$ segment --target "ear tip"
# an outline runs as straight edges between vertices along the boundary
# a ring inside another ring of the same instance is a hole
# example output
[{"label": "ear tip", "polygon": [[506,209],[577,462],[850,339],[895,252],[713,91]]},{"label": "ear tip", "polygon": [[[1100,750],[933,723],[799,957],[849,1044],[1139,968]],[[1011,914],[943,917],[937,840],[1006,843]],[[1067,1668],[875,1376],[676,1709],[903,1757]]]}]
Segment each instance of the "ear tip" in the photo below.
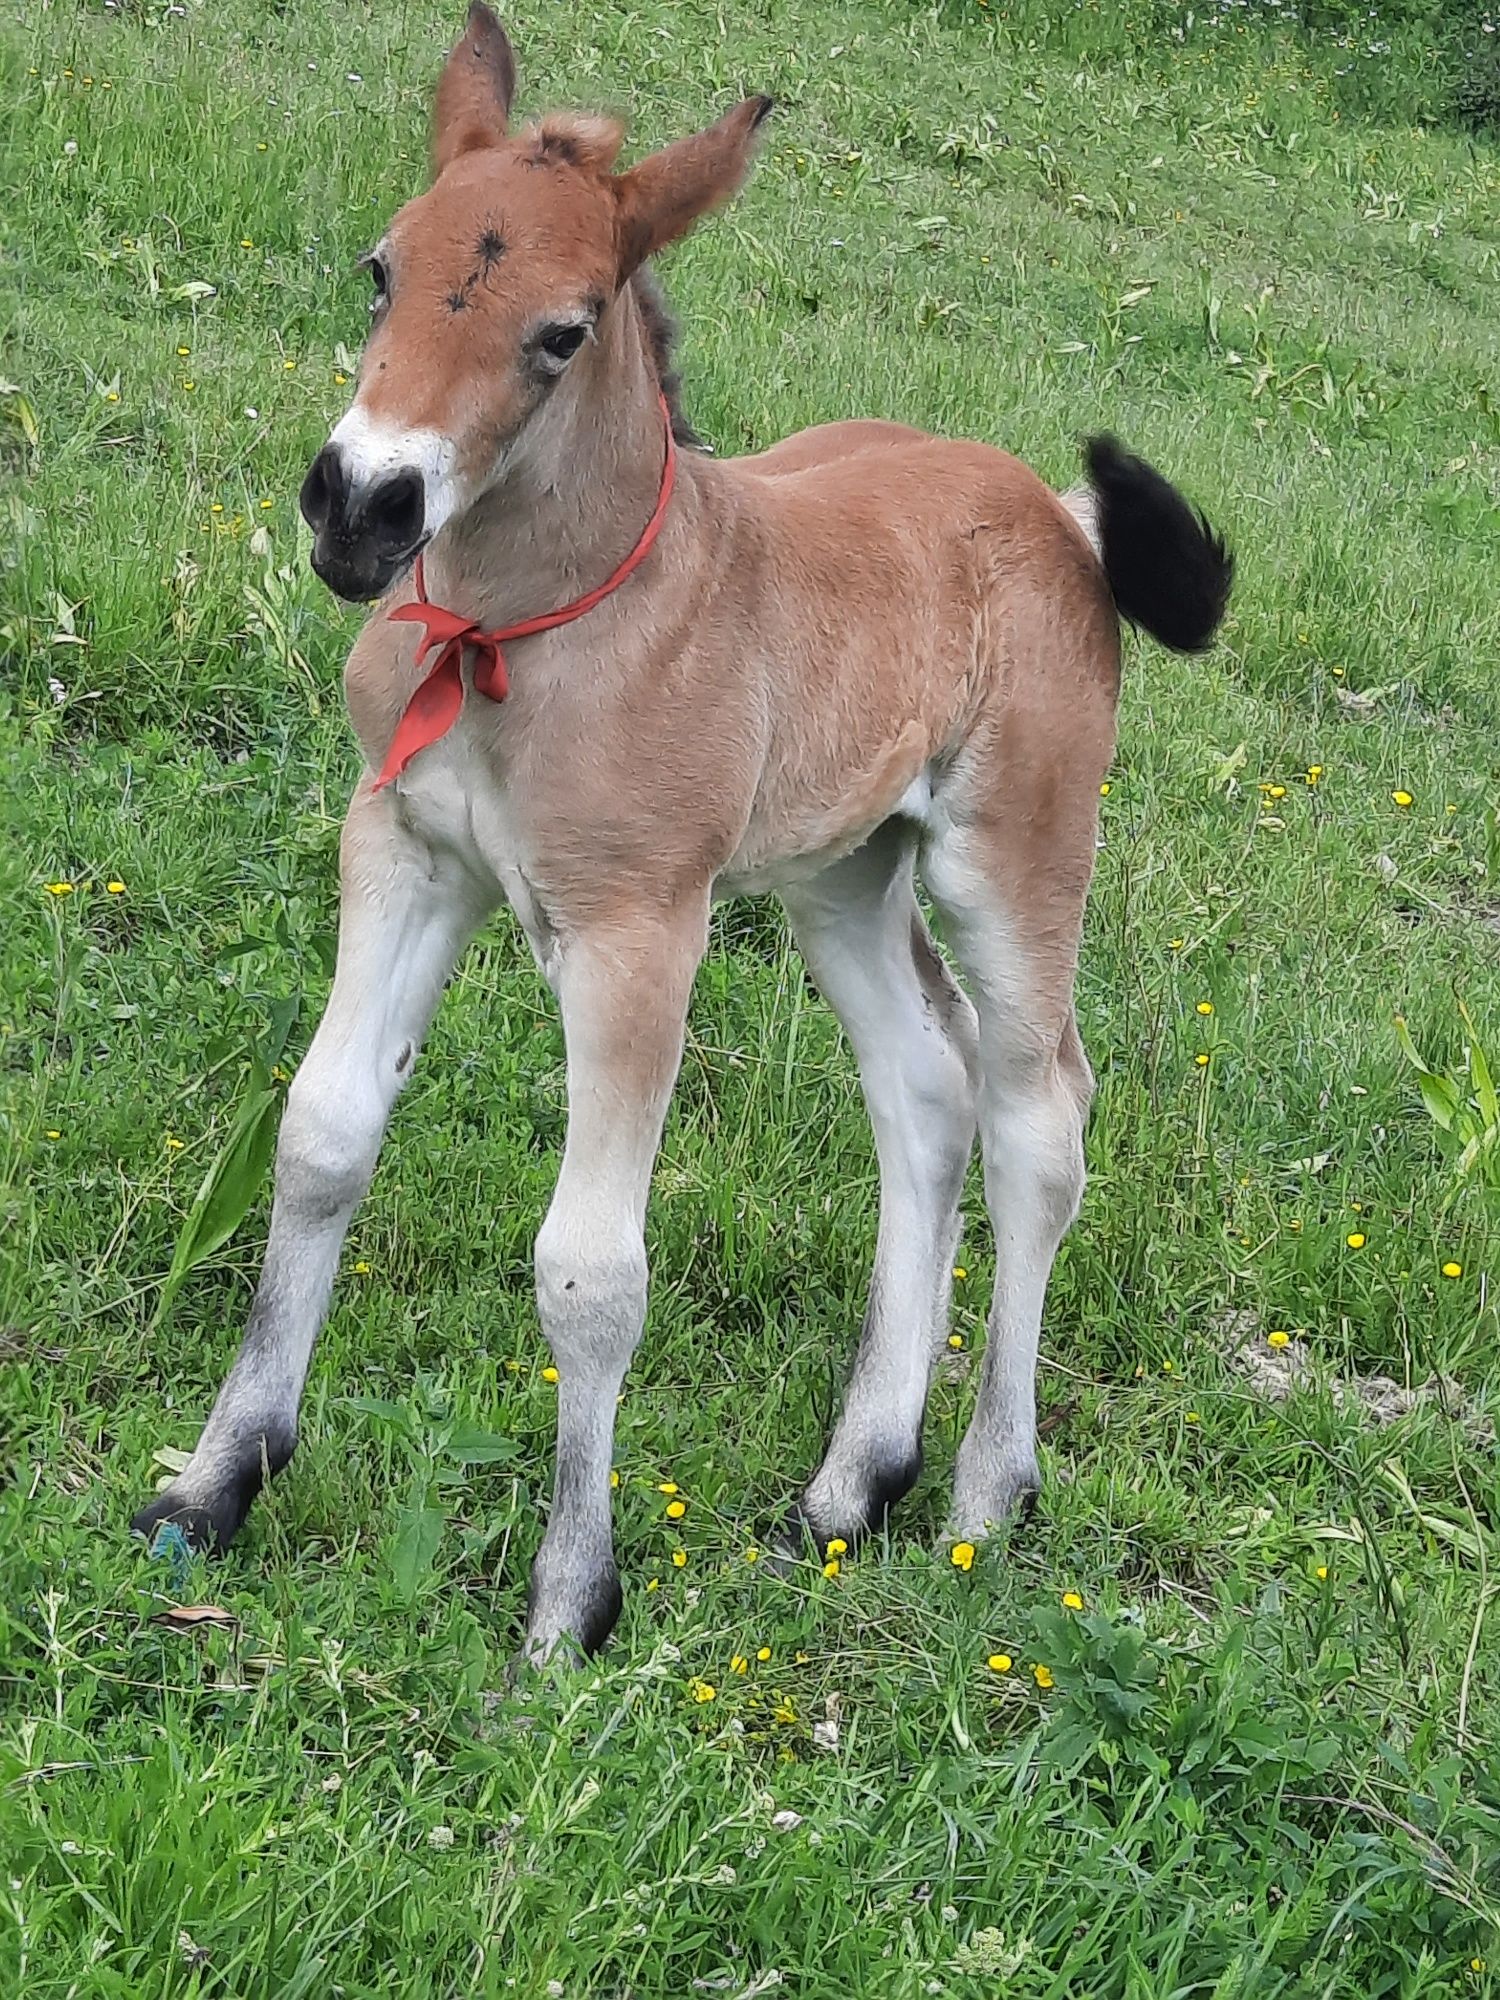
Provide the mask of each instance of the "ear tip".
[{"label": "ear tip", "polygon": [[496,37],[508,41],[498,16],[484,0],[471,0],[467,17],[467,31],[479,37]]},{"label": "ear tip", "polygon": [[776,100],[771,95],[762,93],[753,96],[746,101],[753,107],[751,129],[758,130],[766,121],[776,107]]}]

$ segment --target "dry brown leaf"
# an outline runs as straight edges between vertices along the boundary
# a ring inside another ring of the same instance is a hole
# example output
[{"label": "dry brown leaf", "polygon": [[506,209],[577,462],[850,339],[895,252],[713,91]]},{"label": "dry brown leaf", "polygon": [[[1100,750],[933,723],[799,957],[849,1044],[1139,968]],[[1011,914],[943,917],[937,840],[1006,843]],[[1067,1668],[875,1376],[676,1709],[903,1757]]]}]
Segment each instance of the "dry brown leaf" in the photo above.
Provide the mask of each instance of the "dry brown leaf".
[{"label": "dry brown leaf", "polygon": [[151,1622],[179,1633],[190,1633],[203,1628],[221,1629],[237,1635],[240,1630],[240,1621],[232,1612],[213,1605],[173,1606],[153,1615]]}]

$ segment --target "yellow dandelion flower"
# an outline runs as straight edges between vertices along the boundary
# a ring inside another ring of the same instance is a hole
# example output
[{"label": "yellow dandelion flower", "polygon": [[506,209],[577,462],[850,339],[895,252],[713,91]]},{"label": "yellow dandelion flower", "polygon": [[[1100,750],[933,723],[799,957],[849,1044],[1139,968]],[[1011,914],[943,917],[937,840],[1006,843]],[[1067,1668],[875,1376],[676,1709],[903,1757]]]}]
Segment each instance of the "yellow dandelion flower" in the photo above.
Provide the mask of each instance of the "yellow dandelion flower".
[{"label": "yellow dandelion flower", "polygon": [[164,1136],[164,1145],[167,1151],[176,1151],[184,1149],[185,1142],[169,1132]]},{"label": "yellow dandelion flower", "polygon": [[520,1372],[522,1365],[521,1360],[514,1358],[507,1358],[504,1363],[504,1367],[507,1373],[515,1374]]},{"label": "yellow dandelion flower", "polygon": [[674,1520],[679,1520],[685,1516],[687,1509],[685,1503],[679,1499],[670,1501],[665,1510],[667,1518]]},{"label": "yellow dandelion flower", "polygon": [[1185,1412],[1184,1420],[1187,1424],[1196,1425],[1201,1421],[1200,1413],[1193,1411]]},{"label": "yellow dandelion flower", "polygon": [[248,250],[254,248],[254,244],[253,239],[247,237],[240,239],[240,248]]},{"label": "yellow dandelion flower", "polygon": [[284,372],[290,372],[294,371],[297,365],[295,359],[284,359],[283,366]]},{"label": "yellow dandelion flower", "polygon": [[1442,1276],[1451,1279],[1459,1279],[1463,1274],[1463,1267],[1461,1263],[1454,1261],[1447,1261],[1442,1266]]},{"label": "yellow dandelion flower", "polygon": [[1185,946],[1186,938],[1180,937],[1176,937],[1169,940],[1169,949],[1173,951],[1181,951]]},{"label": "yellow dandelion flower", "polygon": [[1206,1000],[1197,1003],[1195,1011],[1201,1016],[1211,1016],[1215,1010],[1214,1003]]},{"label": "yellow dandelion flower", "polygon": [[1168,1359],[1162,1363],[1162,1372],[1169,1375],[1175,1372],[1175,1361]]},{"label": "yellow dandelion flower", "polygon": [[1482,1973],[1486,1968],[1486,1960],[1481,1956],[1475,1955],[1469,1962],[1469,1969],[1476,1974]]},{"label": "yellow dandelion flower", "polygon": [[347,378],[345,374],[335,371],[334,376],[334,380],[336,384],[341,386],[346,384]]},{"label": "yellow dandelion flower", "polygon": [[1107,796],[1111,793],[1112,787],[1109,782],[1102,782],[1099,787],[1099,792],[1101,797]]},{"label": "yellow dandelion flower", "polygon": [[552,1385],[557,1384],[560,1378],[558,1368],[549,1365],[541,1370],[541,1379],[545,1382]]},{"label": "yellow dandelion flower", "polygon": [[368,1261],[360,1260],[354,1264],[353,1269],[356,1275],[369,1275],[372,1267]]},{"label": "yellow dandelion flower", "polygon": [[74,884],[66,880],[44,884],[45,892],[54,897],[64,897],[74,893]]},{"label": "yellow dandelion flower", "polygon": [[1061,1600],[1063,1607],[1072,1611],[1082,1611],[1084,1607],[1084,1601],[1081,1595],[1075,1591],[1064,1592]]},{"label": "yellow dandelion flower", "polygon": [[844,1539],[835,1537],[827,1543],[826,1552],[828,1556],[840,1556],[847,1552],[848,1544]]},{"label": "yellow dandelion flower", "polygon": [[976,1551],[974,1544],[966,1540],[954,1543],[950,1550],[950,1563],[965,1574],[971,1570],[975,1559]]},{"label": "yellow dandelion flower", "polygon": [[1364,1247],[1367,1241],[1366,1233],[1359,1231],[1353,1231],[1346,1236],[1346,1243],[1349,1248],[1356,1251]]},{"label": "yellow dandelion flower", "polygon": [[1289,1331],[1279,1329],[1270,1331],[1267,1335],[1267,1344],[1273,1349],[1280,1350],[1289,1346],[1291,1338]]},{"label": "yellow dandelion flower", "polygon": [[1208,1066],[1210,1062],[1210,1055],[1206,1052],[1200,1052],[1195,1056],[1194,1060],[1197,1067],[1203,1068]]},{"label": "yellow dandelion flower", "polygon": [[190,347],[186,345],[178,345],[176,352],[179,358],[188,358],[191,351]]},{"label": "yellow dandelion flower", "polygon": [[211,514],[221,514],[225,511],[223,503],[216,502],[211,504],[210,509]]},{"label": "yellow dandelion flower", "polygon": [[760,1560],[761,1552],[758,1547],[752,1546],[745,1549],[744,1558],[748,1564],[755,1564]]},{"label": "yellow dandelion flower", "polygon": [[835,1578],[840,1574],[841,1566],[839,1559],[835,1557],[825,1562],[823,1566],[823,1573],[826,1578]]},{"label": "yellow dandelion flower", "polygon": [[767,1645],[757,1649],[756,1657],[759,1662],[764,1663],[769,1662],[772,1657],[772,1651],[771,1647]]},{"label": "yellow dandelion flower", "polygon": [[274,502],[270,497],[260,499],[259,505],[262,510],[270,510],[273,506]]},{"label": "yellow dandelion flower", "polygon": [[1011,1656],[1002,1652],[997,1652],[988,1656],[987,1663],[989,1670],[997,1674],[1005,1674],[1011,1670],[1013,1663]]},{"label": "yellow dandelion flower", "polygon": [[729,1663],[729,1671],[733,1674],[748,1674],[750,1670],[750,1663],[743,1653],[736,1653]]},{"label": "yellow dandelion flower", "polygon": [[609,1485],[612,1490],[617,1490],[620,1485],[620,1474],[618,1469],[611,1469],[609,1476]]},{"label": "yellow dandelion flower", "polygon": [[266,152],[268,147],[266,142],[258,142],[256,150],[259,152]]},{"label": "yellow dandelion flower", "polygon": [[125,883],[118,879],[110,879],[105,885],[107,892],[112,895],[119,895],[125,893],[126,887]]},{"label": "yellow dandelion flower", "polygon": [[658,1484],[658,1491],[669,1496],[674,1496],[678,1494],[680,1489],[676,1483],[671,1481],[665,1481]]},{"label": "yellow dandelion flower", "polygon": [[778,1723],[784,1725],[794,1725],[797,1720],[797,1714],[794,1704],[789,1698],[784,1697],[778,1701],[773,1711],[774,1720]]},{"label": "yellow dandelion flower", "polygon": [[710,1702],[716,1699],[717,1691],[713,1685],[699,1678],[695,1677],[690,1684],[690,1690],[693,1700],[700,1704]]},{"label": "yellow dandelion flower", "polygon": [[1410,808],[1414,802],[1414,796],[1407,791],[1400,789],[1392,791],[1390,796],[1398,808],[1405,809]]},{"label": "yellow dandelion flower", "polygon": [[1277,784],[1268,787],[1268,796],[1273,800],[1285,799],[1287,793],[1287,787]]},{"label": "yellow dandelion flower", "polygon": [[1318,1565],[1315,1571],[1316,1578],[1320,1581],[1326,1581],[1329,1573],[1327,1565]]},{"label": "yellow dandelion flower", "polygon": [[948,1345],[951,1350],[958,1351],[962,1349],[964,1345],[964,1340],[962,1335],[953,1332],[948,1338]]},{"label": "yellow dandelion flower", "polygon": [[1313,764],[1308,767],[1306,773],[1306,781],[1309,786],[1316,786],[1324,773],[1324,767],[1320,764]]},{"label": "yellow dandelion flower", "polygon": [[957,1280],[961,1281],[966,1279],[968,1275],[968,1271],[966,1267],[956,1265],[953,1269],[953,1277]]},{"label": "yellow dandelion flower", "polygon": [[1038,1688],[1045,1690],[1053,1688],[1055,1684],[1054,1676],[1049,1668],[1043,1664],[1035,1664],[1032,1670],[1034,1679]]},{"label": "yellow dandelion flower", "polygon": [[50,1141],[55,1141],[61,1138],[61,1130],[54,1128],[50,1128],[45,1131],[45,1137]]},{"label": "yellow dandelion flower", "polygon": [[673,1566],[680,1569],[686,1566],[688,1559],[686,1551],[677,1549],[672,1552],[671,1559]]},{"label": "yellow dandelion flower", "polygon": [[182,383],[182,387],[185,392],[190,393],[194,392],[196,385],[194,381],[190,379],[184,379]]},{"label": "yellow dandelion flower", "polygon": [[648,1593],[653,1592],[658,1590],[660,1586],[660,1579],[654,1576],[647,1580],[645,1587]]}]

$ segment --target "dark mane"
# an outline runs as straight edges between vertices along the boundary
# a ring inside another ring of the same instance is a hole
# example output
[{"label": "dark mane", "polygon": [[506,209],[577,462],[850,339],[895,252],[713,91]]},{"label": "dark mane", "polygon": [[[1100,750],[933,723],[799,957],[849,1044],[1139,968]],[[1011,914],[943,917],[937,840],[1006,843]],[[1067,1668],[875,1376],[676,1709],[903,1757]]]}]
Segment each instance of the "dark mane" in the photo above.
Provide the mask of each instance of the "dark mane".
[{"label": "dark mane", "polygon": [[682,447],[707,451],[711,448],[686,417],[681,400],[681,376],[674,363],[678,327],[658,278],[648,267],[642,266],[632,276],[631,285],[661,390],[669,408],[674,438]]}]

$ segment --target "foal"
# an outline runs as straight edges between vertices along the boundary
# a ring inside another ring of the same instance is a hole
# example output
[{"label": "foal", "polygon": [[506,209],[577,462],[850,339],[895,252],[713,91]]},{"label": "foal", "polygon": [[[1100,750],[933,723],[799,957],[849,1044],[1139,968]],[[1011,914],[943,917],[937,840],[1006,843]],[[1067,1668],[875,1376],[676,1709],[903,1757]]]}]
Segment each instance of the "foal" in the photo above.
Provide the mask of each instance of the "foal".
[{"label": "foal", "polygon": [[[799,1510],[815,1537],[855,1539],[914,1483],[931,1366],[944,1344],[962,1184],[978,1124],[995,1245],[995,1289],[975,1411],[957,1458],[951,1527],[973,1539],[1036,1488],[1034,1379],[1045,1284],[1084,1187],[1082,1132],[1092,1081],[1074,1023],[1073,987],[1102,779],[1113,752],[1121,612],[1179,649],[1203,647],[1221,619],[1231,575],[1223,546],[1164,479],[1105,439],[1089,445],[1091,490],[1059,498],[1013,457],[884,422],[832,423],[735,462],[677,451],[663,390],[665,350],[642,265],[742,184],[771,102],[751,97],[714,125],[617,174],[620,127],[600,117],[554,117],[508,136],[515,61],[499,23],[477,4],[437,86],[431,189],[401,210],[370,257],[374,319],[355,400],[311,468],[302,492],[317,573],[345,599],[386,595],[350,653],[346,699],[367,760],[344,827],[338,967],[326,1013],[288,1095],[267,1258],[242,1348],[186,1469],[133,1523],[178,1522],[198,1547],[224,1547],[294,1447],[299,1400],[350,1216],[370,1181],[384,1127],[459,952],[501,900],[513,907],[560,1006],[568,1057],[569,1126],[556,1192],[535,1246],[538,1312],[560,1374],[555,1496],[531,1584],[528,1649],[601,1642],[620,1608],[609,1511],[613,1410],[647,1311],[643,1213],[714,897],[775,888],[812,975],[844,1025],[860,1069],[881,1169],[878,1239],[865,1322],[842,1414]],[[933,945],[913,888],[917,860],[978,1011]]]}]

